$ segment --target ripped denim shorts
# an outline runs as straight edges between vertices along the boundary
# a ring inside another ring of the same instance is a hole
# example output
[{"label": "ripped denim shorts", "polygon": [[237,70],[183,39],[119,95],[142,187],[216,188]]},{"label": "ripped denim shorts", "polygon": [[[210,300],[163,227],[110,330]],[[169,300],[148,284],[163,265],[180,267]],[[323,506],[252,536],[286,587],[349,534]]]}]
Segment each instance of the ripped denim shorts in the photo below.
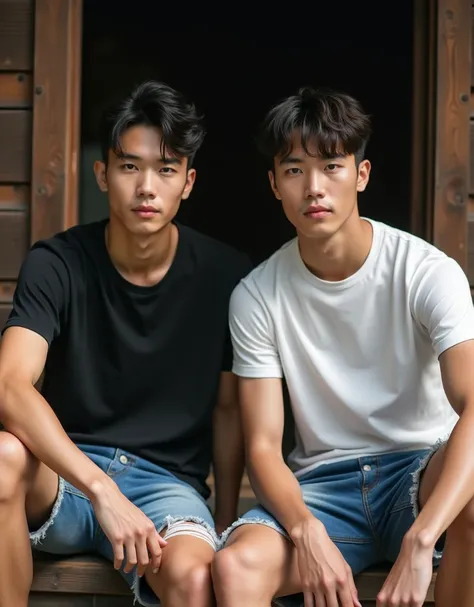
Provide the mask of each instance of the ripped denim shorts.
[{"label": "ripped denim shorts", "polygon": [[[354,575],[373,565],[387,561],[394,562],[398,556],[403,538],[419,513],[418,493],[421,474],[439,445],[432,449],[389,453],[355,458],[338,462],[323,464],[298,478],[305,503],[311,512],[320,520],[350,566]],[[221,548],[225,547],[230,534],[239,526],[247,524],[262,524],[287,537],[287,533],[275,518],[261,506],[253,508],[236,521],[221,537]],[[441,538],[433,555],[433,566],[438,565],[442,556],[443,540]],[[302,601],[295,596],[287,599],[278,599],[277,605],[302,605]]]},{"label": "ripped denim shorts", "polygon": [[[199,536],[217,549],[220,542],[215,532],[212,514],[203,497],[192,487],[169,472],[158,466],[123,450],[109,447],[78,445],[85,454],[115,481],[122,493],[153,521],[158,532],[167,527],[169,531],[176,527],[178,533],[183,533],[181,522],[185,521],[197,523],[200,528],[194,533],[186,533]],[[65,555],[83,553],[96,553],[113,562],[113,552],[109,541],[98,524],[90,501],[84,494],[60,477],[58,495],[49,518],[39,529],[30,529],[30,540],[35,550],[53,554]],[[138,604],[145,606],[158,606],[160,602],[143,579],[138,577],[135,570],[128,574],[120,571],[132,589]]]}]

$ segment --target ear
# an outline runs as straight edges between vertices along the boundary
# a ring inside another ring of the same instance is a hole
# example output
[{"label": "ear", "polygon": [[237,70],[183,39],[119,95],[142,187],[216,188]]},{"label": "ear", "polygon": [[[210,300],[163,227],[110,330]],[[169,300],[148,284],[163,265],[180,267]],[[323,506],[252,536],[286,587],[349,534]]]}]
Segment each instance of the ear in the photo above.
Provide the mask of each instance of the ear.
[{"label": "ear", "polygon": [[371,165],[369,160],[363,160],[359,165],[358,171],[357,186],[357,191],[362,192],[365,190],[368,183],[371,169]]},{"label": "ear", "polygon": [[274,194],[277,199],[281,201],[282,199],[277,187],[276,182],[275,174],[273,170],[268,170],[268,175],[271,187]]},{"label": "ear", "polygon": [[104,162],[100,161],[96,161],[94,164],[94,171],[99,189],[103,192],[107,192],[108,190],[106,174],[106,167]]},{"label": "ear", "polygon": [[191,193],[192,190],[195,182],[196,176],[196,170],[194,169],[188,169],[187,174],[186,182],[181,198],[184,200],[188,198]]}]

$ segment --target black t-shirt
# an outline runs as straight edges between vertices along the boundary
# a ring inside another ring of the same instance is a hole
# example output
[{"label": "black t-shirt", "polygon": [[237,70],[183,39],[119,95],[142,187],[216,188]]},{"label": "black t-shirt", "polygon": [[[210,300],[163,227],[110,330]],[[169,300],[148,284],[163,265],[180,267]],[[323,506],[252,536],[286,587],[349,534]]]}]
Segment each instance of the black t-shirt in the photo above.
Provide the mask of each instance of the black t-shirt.
[{"label": "black t-shirt", "polygon": [[19,326],[28,328],[43,336],[50,345],[41,392],[55,412],[65,430],[74,442],[122,448],[161,466],[193,486],[206,498],[209,492],[205,482],[212,458],[212,415],[221,371],[231,370],[232,350],[228,327],[228,306],[232,289],[252,268],[246,255],[178,223],[179,239],[175,258],[164,278],[154,286],[142,287],[131,284],[116,270],[105,248],[105,221],[77,226],[34,245],[21,268],[11,314],[4,327]]}]

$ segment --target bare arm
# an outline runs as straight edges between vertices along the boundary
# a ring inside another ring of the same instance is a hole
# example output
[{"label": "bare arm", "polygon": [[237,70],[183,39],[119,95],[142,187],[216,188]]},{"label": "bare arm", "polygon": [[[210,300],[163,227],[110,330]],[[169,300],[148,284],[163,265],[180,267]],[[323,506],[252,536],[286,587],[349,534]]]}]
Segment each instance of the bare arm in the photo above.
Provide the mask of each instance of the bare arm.
[{"label": "bare arm", "polygon": [[111,483],[110,479],[88,458],[82,453],[68,437],[51,408],[34,386],[43,372],[49,345],[41,336],[27,329],[19,327],[11,327],[6,331],[0,347],[0,421],[8,431],[17,436],[36,457],[91,498],[101,489],[100,485]]},{"label": "bare arm", "polygon": [[284,461],[282,451],[282,444],[284,425],[284,409],[281,380],[277,378],[253,379],[241,378],[239,382],[239,388],[248,472],[255,494],[264,507],[276,517],[291,536],[294,534],[298,535],[301,524],[307,520],[313,518],[303,501],[301,490],[298,482]]},{"label": "bare arm", "polygon": [[240,394],[247,463],[250,479],[256,495],[264,507],[275,516],[288,533],[296,549],[305,607],[313,606],[315,599],[317,605],[340,605],[344,607],[360,607],[351,569],[336,546],[329,537],[322,523],[316,519],[305,505],[299,483],[283,459],[282,444],[284,425],[284,409],[281,378],[240,379]]},{"label": "bare arm", "polygon": [[470,340],[451,347],[440,356],[440,364],[445,392],[453,408],[461,416],[447,444],[443,468],[436,486],[408,534],[421,540],[423,544],[433,545],[474,496],[474,459],[472,455],[474,436],[474,340]]},{"label": "bare arm", "polygon": [[244,459],[243,444],[238,397],[237,377],[231,372],[222,372],[217,403],[214,414],[213,469],[216,489],[215,496],[215,520],[218,533],[224,530],[237,518],[237,508],[240,488],[244,465]]},{"label": "bare arm", "polygon": [[149,552],[152,557],[153,567],[158,569],[161,558],[161,546],[166,544],[158,535],[152,522],[121,493],[114,481],[81,452],[69,438],[48,403],[34,387],[42,373],[46,360],[48,345],[44,338],[32,331],[21,327],[11,327],[5,332],[0,349],[0,421],[8,431],[15,435],[38,459],[82,491],[91,499],[99,523],[113,546],[116,568],[121,566],[126,548],[128,562],[124,571],[131,571],[138,562],[138,573],[143,574],[149,562]]}]

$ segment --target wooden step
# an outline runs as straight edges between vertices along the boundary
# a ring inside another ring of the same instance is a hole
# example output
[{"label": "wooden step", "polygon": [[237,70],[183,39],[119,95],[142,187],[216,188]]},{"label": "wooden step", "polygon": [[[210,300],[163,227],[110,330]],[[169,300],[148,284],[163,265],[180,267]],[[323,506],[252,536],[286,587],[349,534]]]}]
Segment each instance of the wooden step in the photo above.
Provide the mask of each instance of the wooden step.
[{"label": "wooden step", "polygon": [[[113,605],[120,606],[132,606],[131,594],[126,583],[107,561],[98,557],[88,555],[60,558],[36,553],[34,560],[34,577],[30,606],[48,605],[52,607],[60,607],[68,605],[72,607],[101,606]],[[360,599],[365,607],[370,607],[375,604],[375,598],[385,579],[388,567],[378,567],[360,574],[356,579]],[[435,573],[429,591],[426,605],[434,604],[433,596]],[[43,602],[42,597],[48,597],[47,602]]]}]

